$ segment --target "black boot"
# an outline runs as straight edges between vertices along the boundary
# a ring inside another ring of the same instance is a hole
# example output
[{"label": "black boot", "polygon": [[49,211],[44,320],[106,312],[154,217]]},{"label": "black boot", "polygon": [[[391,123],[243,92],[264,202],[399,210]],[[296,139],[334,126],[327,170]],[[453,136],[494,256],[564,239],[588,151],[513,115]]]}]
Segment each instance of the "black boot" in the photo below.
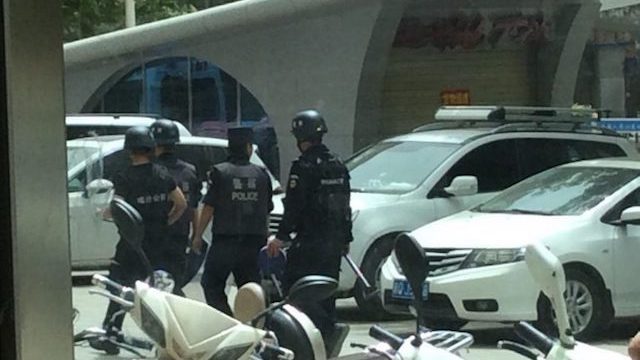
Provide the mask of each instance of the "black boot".
[{"label": "black boot", "polygon": [[110,355],[118,355],[120,350],[118,346],[106,336],[100,336],[102,337],[91,339],[89,341],[89,345],[94,349],[103,351]]},{"label": "black boot", "polygon": [[331,333],[326,339],[325,346],[327,354],[327,358],[329,359],[337,357],[340,353],[343,344],[345,340],[348,335],[350,329],[348,325],[343,323],[337,323],[334,325],[334,329]]}]

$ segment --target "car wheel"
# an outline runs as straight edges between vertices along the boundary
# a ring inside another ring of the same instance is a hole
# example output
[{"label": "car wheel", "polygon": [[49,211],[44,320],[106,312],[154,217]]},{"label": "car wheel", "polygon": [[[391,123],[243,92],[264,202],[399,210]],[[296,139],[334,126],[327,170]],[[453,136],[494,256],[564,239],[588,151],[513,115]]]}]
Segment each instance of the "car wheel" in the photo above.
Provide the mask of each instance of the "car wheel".
[{"label": "car wheel", "polygon": [[467,324],[467,321],[463,320],[441,320],[427,319],[423,319],[422,324],[432,330],[449,330],[454,331],[458,330]]},{"label": "car wheel", "polygon": [[[588,275],[583,271],[575,268],[565,268],[566,280],[565,300],[567,307],[567,311],[570,325],[574,335],[579,340],[588,340],[594,338],[608,323],[611,318],[611,313],[606,291],[600,281],[592,276]],[[538,307],[540,325],[546,333],[557,335],[557,327],[554,313],[549,300],[546,296],[541,296]]]},{"label": "car wheel", "polygon": [[[379,289],[378,279],[384,260],[390,255],[394,245],[394,236],[387,236],[375,242],[373,246],[368,251],[361,265],[361,271],[371,285],[375,286]],[[354,294],[359,310],[368,318],[374,320],[382,320],[387,318],[391,315],[384,310],[380,296],[367,297],[368,293],[360,281],[357,281],[354,290]]]}]

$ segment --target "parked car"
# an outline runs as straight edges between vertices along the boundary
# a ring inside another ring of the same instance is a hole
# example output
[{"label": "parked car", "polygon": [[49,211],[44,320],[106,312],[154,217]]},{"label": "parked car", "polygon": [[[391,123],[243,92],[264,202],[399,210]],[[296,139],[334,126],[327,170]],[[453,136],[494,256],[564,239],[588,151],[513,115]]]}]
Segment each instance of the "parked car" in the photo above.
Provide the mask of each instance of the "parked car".
[{"label": "parked car", "polygon": [[[587,338],[597,334],[613,317],[640,316],[640,282],[636,279],[640,271],[640,263],[637,258],[640,249],[640,161],[610,159],[576,162],[551,169],[520,182],[479,206],[424,226],[410,233],[418,240],[430,259],[431,272],[427,280],[426,322],[440,326],[458,327],[471,320],[510,322],[522,320],[538,320],[552,328],[554,320],[548,302],[531,276],[523,259],[525,245],[536,242],[544,244],[560,259],[565,268],[567,285],[566,299],[571,327],[578,337]],[[388,311],[406,314],[412,294],[408,293],[404,277],[393,254],[381,270],[381,296]]]},{"label": "parked car", "polygon": [[[117,135],[121,135],[125,133],[128,128],[135,126],[149,126],[155,121],[162,118],[157,116],[138,114],[129,115],[125,114],[67,114],[66,119],[67,140],[94,136]],[[179,122],[174,121],[178,128],[181,136],[190,136],[191,134],[184,125]]]},{"label": "parked car", "polygon": [[[425,224],[476,205],[490,198],[500,191],[532,175],[560,164],[587,159],[627,156],[638,158],[638,153],[630,142],[613,131],[592,126],[591,113],[578,114],[570,109],[484,107],[444,107],[436,113],[436,122],[415,130],[411,133],[384,140],[356,154],[346,162],[351,174],[354,243],[351,247],[351,255],[370,282],[374,283],[378,277],[381,265],[390,253],[397,233],[413,230]],[[359,308],[374,317],[385,313],[379,298],[369,299],[351,269],[343,262],[340,283],[340,289],[343,296],[355,295]],[[273,216],[274,223],[281,218]]]},{"label": "parked car", "polygon": [[[116,171],[127,166],[129,162],[127,152],[123,150],[124,136],[102,136],[88,139],[67,140],[68,182],[72,269],[77,270],[99,269],[106,267],[114,253],[118,238],[115,226],[109,222],[103,221],[87,193],[86,187],[94,179],[110,179]],[[180,142],[176,146],[178,156],[196,166],[198,177],[203,180],[203,195],[206,190],[206,172],[214,165],[227,159],[227,140],[188,136],[181,136]],[[279,183],[269,172],[272,182],[272,186],[276,194],[281,192]],[[277,198],[274,202],[274,211],[282,213],[282,203]],[[250,160],[254,164],[265,166],[255,152]],[[207,242],[211,231],[207,231],[205,235]]]}]

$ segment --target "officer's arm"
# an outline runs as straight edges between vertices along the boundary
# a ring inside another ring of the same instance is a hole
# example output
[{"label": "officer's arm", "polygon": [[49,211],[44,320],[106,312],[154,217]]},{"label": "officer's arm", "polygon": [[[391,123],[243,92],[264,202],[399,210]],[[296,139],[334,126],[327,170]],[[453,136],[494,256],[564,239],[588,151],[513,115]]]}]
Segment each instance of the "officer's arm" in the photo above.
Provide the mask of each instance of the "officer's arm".
[{"label": "officer's arm", "polygon": [[193,212],[191,221],[192,225],[192,231],[194,234],[199,227],[200,217],[200,212],[198,211],[198,207],[201,198],[201,194],[202,182],[197,179],[197,176],[192,183],[191,186],[190,206],[192,207],[192,212]]},{"label": "officer's arm", "polygon": [[268,212],[270,213],[272,212],[274,207],[272,199],[273,199],[273,190],[271,180],[271,178],[268,173],[266,169],[267,168],[262,168],[264,175],[267,180],[268,184],[267,189],[267,198],[269,203],[268,206]]},{"label": "officer's arm", "polygon": [[187,203],[185,198],[180,188],[176,186],[169,194],[169,199],[173,202],[173,206],[168,215],[168,224],[171,225],[175,223],[182,215],[187,207]]},{"label": "officer's arm", "polygon": [[194,222],[194,229],[193,240],[201,240],[204,232],[209,223],[213,219],[214,208],[208,204],[204,204],[202,208],[199,213],[194,216],[194,220],[196,217],[200,220]]},{"label": "officer's arm", "polygon": [[193,237],[194,241],[201,241],[204,231],[213,218],[214,210],[214,205],[217,200],[217,186],[219,183],[219,171],[214,167],[208,174],[208,189],[203,201],[203,206],[199,213],[195,217],[199,218],[194,223],[194,232]]},{"label": "officer's arm", "polygon": [[297,231],[302,219],[302,212],[306,206],[306,191],[308,176],[298,162],[294,162],[291,169],[284,202],[284,212],[283,219],[279,227],[276,237],[283,241],[289,241],[291,233]]}]

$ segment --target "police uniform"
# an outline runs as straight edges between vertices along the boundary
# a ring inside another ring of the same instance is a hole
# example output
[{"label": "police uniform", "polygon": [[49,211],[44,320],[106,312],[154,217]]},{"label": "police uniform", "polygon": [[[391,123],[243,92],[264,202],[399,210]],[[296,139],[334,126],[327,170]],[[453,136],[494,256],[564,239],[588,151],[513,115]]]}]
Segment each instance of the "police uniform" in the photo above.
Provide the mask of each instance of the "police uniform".
[{"label": "police uniform", "polygon": [[[285,288],[287,292],[296,281],[307,275],[325,275],[338,280],[341,258],[352,239],[351,229],[350,188],[348,171],[338,157],[330,152],[321,142],[322,137],[328,130],[323,117],[316,110],[308,110],[297,113],[292,121],[292,133],[296,138],[302,154],[292,165],[284,205],[284,214],[276,238],[282,240],[291,239],[291,233],[297,234],[287,254],[287,265],[285,273]],[[298,305],[301,310],[306,313],[323,335],[327,352],[330,357],[336,357],[348,332],[348,326],[344,324],[336,324],[335,309],[335,297],[317,303],[311,302]]]},{"label": "police uniform", "polygon": [[178,158],[176,154],[167,152],[162,154],[157,157],[158,164],[166,167],[172,177],[184,195],[190,208],[173,224],[169,228],[168,236],[170,240],[168,245],[174,248],[173,254],[176,254],[172,261],[168,270],[174,277],[176,284],[174,288],[174,293],[182,294],[181,288],[186,284],[185,274],[186,266],[186,259],[185,250],[189,243],[190,226],[201,197],[201,182],[198,180],[195,166]]},{"label": "police uniform", "polygon": [[[168,195],[176,189],[176,183],[166,169],[159,165],[150,163],[139,165],[132,165],[123,171],[115,175],[113,180],[115,193],[138,210],[143,219],[145,231],[142,247],[154,269],[169,269],[172,259],[175,255],[168,243],[168,215],[172,206]],[[116,247],[116,252],[109,270],[109,277],[120,284],[132,287],[136,280],[144,279],[149,275],[139,255],[124,239],[120,239]],[[111,317],[121,306],[111,301],[103,325],[106,325]],[[120,329],[125,315],[121,315],[113,325]]]},{"label": "police uniform", "polygon": [[[278,231],[277,239],[289,239],[291,232],[297,235],[287,253],[287,266],[285,274],[285,287],[287,291],[298,279],[308,275],[323,275],[338,279],[342,253],[348,243],[352,241],[351,228],[350,194],[349,173],[338,157],[329,152],[326,146],[318,144],[305,151],[292,165],[284,204],[285,208],[283,219]],[[328,333],[335,322],[335,299],[329,299],[319,304],[302,305],[302,309],[323,333]]]},{"label": "police uniform", "polygon": [[[225,292],[226,281],[230,273],[233,273],[237,287],[241,286],[248,282],[260,282],[257,260],[259,251],[265,244],[268,231],[269,214],[273,207],[271,181],[265,168],[249,163],[249,157],[232,153],[229,161],[216,165],[210,173],[208,192],[203,201],[205,205],[214,207],[212,244],[207,257],[203,277],[201,281],[207,303],[228,315],[232,315]],[[250,143],[250,129],[229,129],[230,148],[233,142]]]}]

